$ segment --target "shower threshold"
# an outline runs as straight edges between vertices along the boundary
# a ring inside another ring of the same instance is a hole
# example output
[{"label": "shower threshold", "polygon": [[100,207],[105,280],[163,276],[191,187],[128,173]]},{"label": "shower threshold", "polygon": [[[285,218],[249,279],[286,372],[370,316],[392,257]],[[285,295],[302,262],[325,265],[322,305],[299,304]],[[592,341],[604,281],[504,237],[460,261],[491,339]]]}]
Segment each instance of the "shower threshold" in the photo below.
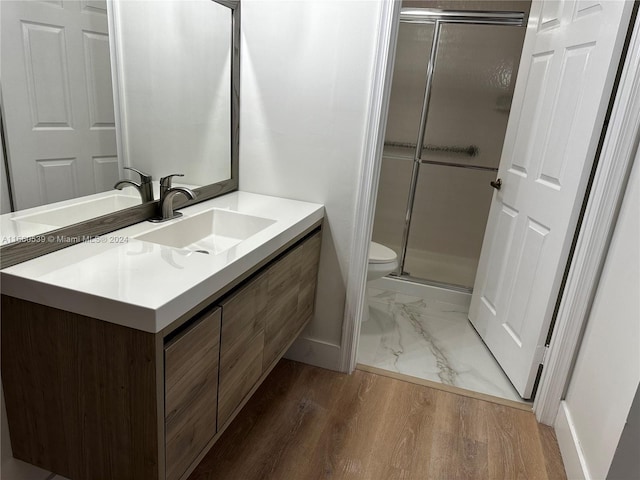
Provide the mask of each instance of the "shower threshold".
[{"label": "shower threshold", "polygon": [[472,294],[473,290],[472,288],[459,285],[440,282],[412,276],[409,272],[405,272],[400,275],[393,273],[387,276],[393,279],[415,283],[428,286],[435,287],[458,292],[463,293]]}]

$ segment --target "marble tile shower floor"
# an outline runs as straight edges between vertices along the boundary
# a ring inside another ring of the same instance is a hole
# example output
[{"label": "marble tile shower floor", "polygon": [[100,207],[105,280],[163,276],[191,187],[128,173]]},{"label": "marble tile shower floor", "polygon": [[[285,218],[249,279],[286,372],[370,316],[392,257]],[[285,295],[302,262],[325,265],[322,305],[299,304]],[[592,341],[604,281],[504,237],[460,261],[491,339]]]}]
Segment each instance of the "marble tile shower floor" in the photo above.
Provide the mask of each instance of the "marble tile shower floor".
[{"label": "marble tile shower floor", "polygon": [[358,363],[511,400],[523,401],[467,319],[468,306],[435,299],[409,295],[392,291],[369,288],[369,320],[362,323],[358,353]]}]

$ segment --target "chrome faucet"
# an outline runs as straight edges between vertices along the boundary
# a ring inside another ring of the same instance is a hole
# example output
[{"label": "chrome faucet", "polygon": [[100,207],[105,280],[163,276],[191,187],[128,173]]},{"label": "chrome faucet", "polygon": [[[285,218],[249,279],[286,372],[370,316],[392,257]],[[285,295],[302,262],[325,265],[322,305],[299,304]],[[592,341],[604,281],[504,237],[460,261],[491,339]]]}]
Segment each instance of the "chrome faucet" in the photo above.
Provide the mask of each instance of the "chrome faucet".
[{"label": "chrome faucet", "polygon": [[144,173],[132,167],[122,167],[125,169],[130,170],[140,175],[140,183],[137,183],[130,180],[120,180],[114,185],[114,189],[122,190],[126,186],[132,186],[136,188],[141,195],[142,203],[146,203],[154,200],[152,184],[152,176]]},{"label": "chrome faucet", "polygon": [[196,199],[196,193],[185,187],[172,187],[172,177],[177,176],[185,176],[182,174],[173,174],[160,178],[160,196],[159,205],[160,215],[149,220],[156,223],[157,223],[181,217],[182,213],[173,211],[173,200],[176,195],[181,194],[190,199]]}]

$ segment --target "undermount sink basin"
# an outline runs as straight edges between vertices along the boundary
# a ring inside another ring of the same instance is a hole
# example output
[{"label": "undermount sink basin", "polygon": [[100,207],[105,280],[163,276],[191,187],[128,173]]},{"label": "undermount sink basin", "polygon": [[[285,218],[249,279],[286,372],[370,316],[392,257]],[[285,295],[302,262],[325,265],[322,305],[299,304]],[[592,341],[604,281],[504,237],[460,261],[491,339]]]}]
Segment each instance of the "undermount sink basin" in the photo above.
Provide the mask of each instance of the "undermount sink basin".
[{"label": "undermount sink basin", "polygon": [[212,209],[190,217],[185,217],[153,231],[134,237],[139,240],[176,248],[203,251],[213,254],[218,254],[238,244],[275,223],[275,220],[224,210]]},{"label": "undermount sink basin", "polygon": [[140,197],[115,193],[111,195],[86,201],[81,201],[68,205],[51,209],[37,213],[20,216],[14,216],[11,220],[21,222],[29,222],[53,226],[62,227],[70,225],[137,205],[141,203]]}]

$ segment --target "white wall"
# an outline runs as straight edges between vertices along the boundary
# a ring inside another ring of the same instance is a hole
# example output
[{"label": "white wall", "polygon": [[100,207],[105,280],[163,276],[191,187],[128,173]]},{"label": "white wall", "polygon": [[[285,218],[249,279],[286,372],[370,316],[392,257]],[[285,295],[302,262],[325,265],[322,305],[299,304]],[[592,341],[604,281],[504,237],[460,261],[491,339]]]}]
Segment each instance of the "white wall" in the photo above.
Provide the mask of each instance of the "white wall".
[{"label": "white wall", "polygon": [[640,152],[636,158],[597,291],[565,399],[561,406],[555,425],[568,476],[572,479],[585,478],[602,479],[606,477],[640,381],[640,301],[638,297],[640,284]]},{"label": "white wall", "polygon": [[338,368],[346,284],[355,215],[355,197],[363,148],[380,3],[372,1],[321,1],[307,2],[264,0],[243,0],[242,5],[240,164],[240,190],[323,203],[326,209],[315,318],[289,354],[295,358],[330,368]]}]

